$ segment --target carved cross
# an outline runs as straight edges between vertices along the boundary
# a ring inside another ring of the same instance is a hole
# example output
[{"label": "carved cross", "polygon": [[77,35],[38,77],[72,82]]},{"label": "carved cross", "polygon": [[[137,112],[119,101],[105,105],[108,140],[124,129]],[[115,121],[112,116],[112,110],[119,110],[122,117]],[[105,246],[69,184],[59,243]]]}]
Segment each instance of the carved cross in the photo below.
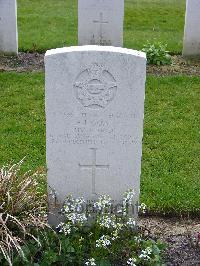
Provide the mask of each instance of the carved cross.
[{"label": "carved cross", "polygon": [[103,13],[101,12],[100,11],[100,16],[99,20],[94,20],[93,23],[95,23],[99,24],[100,28],[99,29],[100,43],[100,45],[103,39],[103,24],[108,24],[108,21],[104,21],[103,17]]},{"label": "carved cross", "polygon": [[109,165],[103,165],[97,164],[96,154],[97,152],[97,148],[91,148],[92,154],[92,164],[89,164],[83,165],[79,163],[79,167],[82,169],[88,169],[92,170],[92,193],[95,194],[96,194],[95,190],[95,186],[96,180],[95,181],[96,175],[96,169],[109,169]]}]

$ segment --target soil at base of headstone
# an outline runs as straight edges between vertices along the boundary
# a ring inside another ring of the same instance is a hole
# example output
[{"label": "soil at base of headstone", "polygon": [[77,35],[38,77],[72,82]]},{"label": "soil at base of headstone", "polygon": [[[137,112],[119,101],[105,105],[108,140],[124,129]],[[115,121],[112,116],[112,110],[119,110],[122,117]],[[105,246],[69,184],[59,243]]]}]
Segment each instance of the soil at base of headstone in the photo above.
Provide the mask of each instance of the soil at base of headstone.
[{"label": "soil at base of headstone", "polygon": [[[16,56],[8,56],[0,55],[0,72],[7,71],[24,72],[29,71],[33,72],[44,71],[44,54],[34,53],[25,53],[21,52]],[[147,73],[158,76],[181,75],[200,76],[200,59],[192,60],[185,60],[181,55],[172,56],[172,65],[156,66],[151,65],[147,66]]]},{"label": "soil at base of headstone", "polygon": [[5,72],[3,71],[12,72],[12,71],[19,72],[35,72],[44,71],[44,54],[34,53],[25,53],[21,52],[17,55],[19,56],[12,56],[0,55],[0,72]]},{"label": "soil at base of headstone", "polygon": [[172,218],[171,219],[167,218],[162,218],[146,217],[139,220],[139,225],[143,228],[145,228],[147,232],[150,232],[150,236],[153,238],[159,239],[167,245],[164,255],[164,260],[166,266],[200,266],[200,240],[197,239],[200,233],[200,219],[191,219],[193,220],[188,219]]}]

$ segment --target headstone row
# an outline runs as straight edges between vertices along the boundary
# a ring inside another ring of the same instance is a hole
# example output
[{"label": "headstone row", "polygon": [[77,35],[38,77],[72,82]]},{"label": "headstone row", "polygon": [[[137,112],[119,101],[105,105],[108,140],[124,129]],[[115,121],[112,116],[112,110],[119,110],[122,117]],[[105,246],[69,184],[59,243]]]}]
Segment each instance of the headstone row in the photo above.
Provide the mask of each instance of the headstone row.
[{"label": "headstone row", "polygon": [[0,0],[0,53],[11,54],[17,54],[18,52],[18,42],[17,21],[17,7],[16,0]]},{"label": "headstone row", "polygon": [[187,0],[186,7],[185,26],[184,37],[183,52],[183,56],[189,57],[192,56],[200,56],[200,0]]},{"label": "headstone row", "polygon": [[[95,44],[102,45],[123,46],[123,28],[124,6],[124,0],[99,0],[95,1],[91,0],[79,0],[78,7],[78,14],[79,22],[78,31],[79,45]],[[16,0],[0,0],[0,53],[11,54],[18,54],[18,44],[17,21],[17,5]]]},{"label": "headstone row", "polygon": [[[124,9],[124,0],[78,0],[78,41],[79,45],[89,45],[87,44],[96,45],[114,46],[123,47],[123,31]],[[0,0],[0,53],[17,54],[18,52],[17,16],[17,7],[16,0]],[[183,56],[200,56],[200,29],[199,25],[200,21],[200,0],[187,0],[186,8],[184,37],[183,48]]]}]

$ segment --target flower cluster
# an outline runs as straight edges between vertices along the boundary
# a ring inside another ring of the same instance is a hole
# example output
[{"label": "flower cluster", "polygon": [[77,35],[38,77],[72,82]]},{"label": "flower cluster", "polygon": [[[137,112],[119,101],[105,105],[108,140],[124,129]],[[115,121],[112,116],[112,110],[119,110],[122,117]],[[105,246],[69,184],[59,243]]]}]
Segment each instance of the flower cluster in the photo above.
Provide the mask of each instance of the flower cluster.
[{"label": "flower cluster", "polygon": [[95,260],[94,258],[90,258],[92,259],[88,259],[85,263],[85,265],[91,266],[95,266],[96,265]]},{"label": "flower cluster", "polygon": [[[112,201],[110,196],[104,195],[100,196],[98,200],[92,205],[97,212],[96,218],[96,222],[102,229],[106,229],[113,230],[112,237],[112,239],[117,239],[119,232],[123,227],[127,227],[135,229],[136,225],[136,221],[133,217],[129,217],[128,208],[132,206],[135,193],[131,188],[124,194],[121,213],[123,213],[123,217],[118,217],[116,214],[112,213]],[[85,200],[82,198],[73,198],[70,194],[66,199],[63,206],[62,211],[66,219],[66,223],[60,223],[57,228],[58,228],[59,232],[63,232],[66,235],[72,233],[72,228],[76,229],[76,226],[84,226],[88,221],[88,213],[84,208]],[[141,208],[144,209],[145,205],[141,203]]]},{"label": "flower cluster", "polygon": [[71,232],[72,227],[70,223],[65,223],[61,222],[57,227],[57,228],[59,232],[60,233],[64,233],[65,235],[69,235]]},{"label": "flower cluster", "polygon": [[133,189],[129,189],[131,190],[126,191],[124,195],[124,201],[127,203],[132,204],[133,199],[135,195],[135,193]]},{"label": "flower cluster", "polygon": [[71,196],[68,196],[65,201],[63,206],[62,210],[61,210],[65,217],[66,221],[65,223],[61,222],[57,227],[58,231],[64,233],[65,235],[69,235],[72,231],[73,227],[76,231],[76,227],[77,225],[82,226],[87,220],[86,214],[83,211],[82,213],[83,207],[83,205],[85,202],[83,198],[79,198],[75,199]]},{"label": "flower cluster", "polygon": [[114,230],[117,226],[116,221],[116,219],[114,215],[109,215],[105,214],[105,215],[98,217],[97,222],[98,223],[100,227],[110,229],[110,228],[114,228]]},{"label": "flower cluster", "polygon": [[[148,240],[148,238],[144,233],[136,231],[136,221],[134,215],[135,211],[131,213],[129,212],[133,206],[135,194],[133,190],[129,190],[125,194],[121,205],[116,205],[116,207],[120,207],[122,215],[118,215],[115,208],[112,208],[112,201],[110,197],[106,195],[103,195],[95,202],[90,203],[91,210],[94,215],[89,216],[88,205],[84,209],[84,204],[85,202],[83,198],[79,198],[75,199],[71,196],[67,197],[64,205],[62,211],[65,217],[65,222],[60,223],[58,227],[58,231],[65,234],[73,242],[72,249],[78,249],[78,254],[82,254],[86,250],[91,252],[85,257],[92,256],[86,260],[84,256],[84,265],[98,265],[102,261],[109,262],[111,257],[111,262],[114,253],[119,252],[123,262],[130,266],[143,265],[154,265],[154,262],[160,260],[160,250],[156,242],[152,240]],[[140,204],[140,210],[147,209],[145,204]],[[128,249],[126,254],[124,247]]]},{"label": "flower cluster", "polygon": [[111,245],[110,237],[108,236],[103,235],[103,236],[100,237],[100,239],[96,240],[96,247],[99,248],[105,248]]},{"label": "flower cluster", "polygon": [[110,212],[110,208],[112,204],[112,201],[110,196],[106,195],[103,195],[99,197],[98,202],[97,200],[94,204],[94,208],[99,212]]},{"label": "flower cluster", "polygon": [[152,257],[148,256],[152,254],[152,249],[149,247],[148,247],[144,250],[142,250],[141,254],[139,256],[140,259],[145,260],[150,260],[151,258]]},{"label": "flower cluster", "polygon": [[86,214],[83,211],[83,205],[85,202],[83,198],[81,198],[73,199],[72,196],[69,196],[65,201],[62,212],[64,213],[65,217],[69,223],[73,224],[74,225],[78,224],[79,225],[83,225],[87,220]]},{"label": "flower cluster", "polygon": [[127,265],[133,266],[137,266],[136,265],[135,263],[137,262],[137,259],[135,258],[129,258],[127,262]]},{"label": "flower cluster", "polygon": [[145,214],[147,210],[147,208],[146,204],[142,203],[141,203],[138,208],[138,211],[143,212],[141,213]]},{"label": "flower cluster", "polygon": [[83,206],[85,202],[85,200],[81,197],[82,198],[78,198],[74,199],[70,194],[66,199],[64,203],[64,205],[62,211],[65,213],[75,212],[80,213],[83,211]]},{"label": "flower cluster", "polygon": [[134,229],[136,226],[136,222],[134,218],[133,217],[129,217],[131,218],[128,218],[127,224],[129,227]]}]

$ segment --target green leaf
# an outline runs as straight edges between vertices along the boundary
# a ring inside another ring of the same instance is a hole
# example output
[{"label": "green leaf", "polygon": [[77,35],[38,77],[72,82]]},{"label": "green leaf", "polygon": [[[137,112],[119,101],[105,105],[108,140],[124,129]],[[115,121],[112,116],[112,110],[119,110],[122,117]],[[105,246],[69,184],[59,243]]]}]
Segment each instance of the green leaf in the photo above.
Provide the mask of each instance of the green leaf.
[{"label": "green leaf", "polygon": [[111,266],[111,263],[107,260],[102,260],[97,264],[100,266]]}]

